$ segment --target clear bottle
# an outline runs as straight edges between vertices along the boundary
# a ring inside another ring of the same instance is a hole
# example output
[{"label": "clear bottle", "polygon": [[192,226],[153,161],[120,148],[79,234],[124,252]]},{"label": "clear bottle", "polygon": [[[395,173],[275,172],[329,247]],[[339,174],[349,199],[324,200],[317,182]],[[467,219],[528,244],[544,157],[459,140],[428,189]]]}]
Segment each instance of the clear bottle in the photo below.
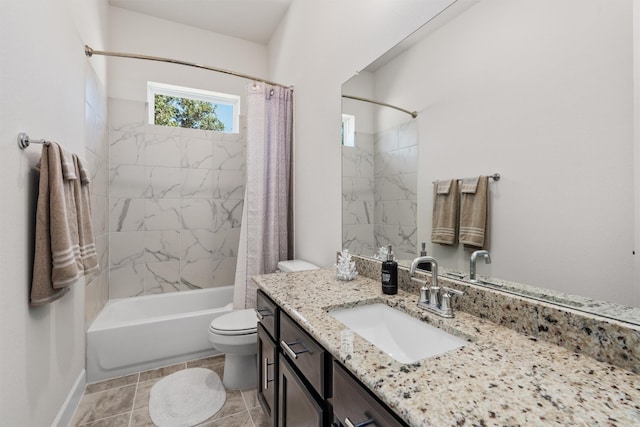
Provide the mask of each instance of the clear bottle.
[{"label": "clear bottle", "polygon": [[385,294],[389,295],[393,295],[397,294],[398,288],[398,265],[394,258],[391,245],[388,246],[387,260],[382,263],[382,271],[381,275],[382,291]]}]

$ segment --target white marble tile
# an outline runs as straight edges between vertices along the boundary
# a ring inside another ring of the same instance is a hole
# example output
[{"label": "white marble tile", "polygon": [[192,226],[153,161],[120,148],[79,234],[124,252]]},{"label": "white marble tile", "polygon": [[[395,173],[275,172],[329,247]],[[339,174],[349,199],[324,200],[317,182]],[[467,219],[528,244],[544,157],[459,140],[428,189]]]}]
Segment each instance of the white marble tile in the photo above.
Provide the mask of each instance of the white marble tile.
[{"label": "white marble tile", "polygon": [[245,148],[243,144],[223,141],[224,142],[214,142],[213,147],[213,169],[218,170],[228,170],[243,171],[245,170],[246,162]]},{"label": "white marble tile", "polygon": [[342,147],[343,156],[342,172],[343,176],[358,177],[373,177],[374,173],[374,156],[372,152],[361,150],[356,147]]},{"label": "white marble tile", "polygon": [[96,249],[98,261],[101,271],[108,271],[109,263],[109,234],[104,234],[102,235],[96,235],[95,240]]},{"label": "white marble tile", "polygon": [[415,200],[417,196],[417,178],[416,173],[411,173],[407,174],[395,175],[385,177],[382,182],[382,189],[381,198],[386,201],[393,200]]},{"label": "white marble tile", "polygon": [[376,154],[387,153],[398,149],[398,128],[393,128],[388,130],[387,130],[376,133],[375,137],[374,146],[374,150]]},{"label": "white marble tile", "polygon": [[204,259],[192,261],[181,261],[181,283],[191,289],[198,289],[211,287],[213,282],[213,276],[215,268],[214,261],[211,257],[210,259]]},{"label": "white marble tile", "polygon": [[415,258],[417,251],[417,228],[415,227],[396,225],[374,225],[374,235],[376,247],[392,245],[396,258]]},{"label": "white marble tile", "polygon": [[220,286],[233,285],[235,280],[235,273],[237,261],[237,257],[222,257],[214,260],[214,269],[213,278],[211,283],[211,287],[216,287]]},{"label": "white marble tile", "polygon": [[212,171],[213,177],[213,199],[229,199],[240,200],[244,199],[244,173],[240,171],[217,170]]},{"label": "white marble tile", "polygon": [[416,173],[418,164],[418,146],[412,146],[397,150],[394,154],[393,158],[394,164],[394,169],[399,173],[405,174],[408,173]]},{"label": "white marble tile", "polygon": [[372,201],[343,201],[342,206],[342,221],[343,225],[366,224],[373,224],[374,218],[374,202]]},{"label": "white marble tile", "polygon": [[145,220],[144,221],[146,231],[171,230],[178,230],[182,228],[181,203],[180,199],[145,199]]},{"label": "white marble tile", "polygon": [[209,169],[189,169],[183,168],[181,174],[181,180],[182,184],[181,189],[181,196],[184,199],[199,198],[209,199],[213,198],[214,190],[214,182],[213,171]]},{"label": "white marble tile", "polygon": [[236,228],[240,228],[242,218],[243,200],[213,200],[213,224],[211,228],[216,232],[223,229]]},{"label": "white marble tile", "polygon": [[108,161],[104,158],[99,157],[91,151],[87,149],[86,154],[86,167],[89,169],[91,182],[90,183],[90,191],[92,195],[96,195],[104,197],[108,197],[109,183],[109,170]]},{"label": "white marble tile", "polygon": [[144,292],[144,276],[145,264],[131,264],[117,267],[112,267],[110,270],[109,285],[109,298],[121,298],[142,295]]},{"label": "white marble tile", "polygon": [[181,138],[181,166],[185,168],[198,169],[213,169],[213,143],[210,139],[198,138]]},{"label": "white marble tile", "polygon": [[94,235],[102,235],[108,232],[108,201],[106,197],[96,196],[91,196],[91,218]]},{"label": "white marble tile", "polygon": [[181,248],[181,259],[184,261],[194,261],[202,259],[209,259],[214,258],[216,246],[216,236],[211,229],[195,229],[193,230],[183,230],[180,232]]},{"label": "white marble tile", "polygon": [[110,205],[109,215],[110,225],[110,231],[140,231],[144,229],[145,201],[140,198],[136,199],[128,198],[110,198]]},{"label": "white marble tile", "polygon": [[158,262],[148,263],[145,265],[144,280],[144,294],[153,294],[179,291],[189,289],[180,283],[180,265],[179,261],[166,261],[164,262]]},{"label": "white marble tile", "polygon": [[114,267],[132,264],[139,264],[144,263],[145,257],[144,232],[136,231],[129,232],[116,232],[110,233],[110,256],[111,266]]},{"label": "white marble tile", "polygon": [[373,255],[375,251],[374,240],[374,224],[354,224],[352,225],[347,225],[343,226],[343,246],[351,252],[368,256]]},{"label": "white marble tile", "polygon": [[397,173],[395,166],[397,164],[394,152],[386,152],[384,153],[378,153],[375,155],[374,166],[374,177],[386,176],[387,175]]},{"label": "white marble tile", "polygon": [[413,146],[417,146],[418,142],[418,125],[417,121],[413,119],[409,121],[402,124],[398,127],[398,148],[401,149],[407,147]]},{"label": "white marble tile", "polygon": [[143,196],[146,198],[158,199],[167,198],[179,198],[181,195],[181,168],[163,167],[150,167],[148,166],[144,168],[147,179],[147,184]]},{"label": "white marble tile", "polygon": [[184,229],[212,229],[214,224],[213,205],[213,200],[207,199],[182,199],[181,206],[182,224]]},{"label": "white marble tile", "polygon": [[145,134],[145,138],[143,162],[146,166],[180,167],[181,163],[181,149],[180,138],[173,136],[162,136]]},{"label": "white marble tile", "polygon": [[174,261],[180,261],[180,231],[176,230],[166,230],[164,231],[148,231],[144,232],[144,243],[145,253],[144,258],[147,263]]},{"label": "white marble tile", "polygon": [[130,129],[111,129],[109,134],[110,154],[110,161],[112,165],[117,165],[121,164],[128,165],[144,165],[144,134],[142,131],[143,126],[139,125]]},{"label": "white marble tile", "polygon": [[111,197],[118,197],[139,198],[143,197],[147,184],[148,180],[143,166],[133,165],[114,165],[112,164],[110,168],[110,187],[109,189]]},{"label": "white marble tile", "polygon": [[343,180],[343,201],[373,201],[374,197],[374,180],[370,178],[350,177],[345,177]]},{"label": "white marble tile", "polygon": [[414,200],[397,200],[395,201],[386,201],[380,202],[381,208],[381,214],[380,221],[375,221],[377,222],[392,225],[416,226],[417,210],[417,202]]}]

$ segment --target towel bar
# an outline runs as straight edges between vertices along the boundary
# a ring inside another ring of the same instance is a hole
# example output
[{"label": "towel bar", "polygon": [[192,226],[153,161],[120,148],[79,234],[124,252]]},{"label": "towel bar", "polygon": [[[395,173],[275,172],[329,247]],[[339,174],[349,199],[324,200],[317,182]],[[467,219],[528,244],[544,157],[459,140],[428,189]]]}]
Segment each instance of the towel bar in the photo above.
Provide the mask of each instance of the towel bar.
[{"label": "towel bar", "polygon": [[[499,173],[494,173],[490,175],[488,175],[488,178],[493,180],[495,181],[499,181],[501,177],[501,174]],[[457,179],[458,181],[462,181],[462,179]],[[435,181],[431,182],[433,183],[437,182]]]},{"label": "towel bar", "polygon": [[24,149],[28,147],[31,143],[49,145],[49,141],[43,139],[35,140],[30,139],[29,135],[28,134],[24,132],[20,132],[18,135],[18,145],[20,149]]}]

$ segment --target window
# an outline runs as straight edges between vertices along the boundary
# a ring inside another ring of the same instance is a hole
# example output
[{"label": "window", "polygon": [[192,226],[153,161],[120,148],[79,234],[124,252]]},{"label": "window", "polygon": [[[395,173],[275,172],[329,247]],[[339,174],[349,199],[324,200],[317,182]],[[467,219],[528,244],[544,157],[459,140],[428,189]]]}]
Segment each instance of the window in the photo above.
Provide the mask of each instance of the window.
[{"label": "window", "polygon": [[149,123],[157,125],[219,131],[227,133],[239,133],[239,108],[240,100],[239,96],[152,82],[148,82]]},{"label": "window", "polygon": [[342,114],[342,146],[355,147],[355,116],[346,114]]}]

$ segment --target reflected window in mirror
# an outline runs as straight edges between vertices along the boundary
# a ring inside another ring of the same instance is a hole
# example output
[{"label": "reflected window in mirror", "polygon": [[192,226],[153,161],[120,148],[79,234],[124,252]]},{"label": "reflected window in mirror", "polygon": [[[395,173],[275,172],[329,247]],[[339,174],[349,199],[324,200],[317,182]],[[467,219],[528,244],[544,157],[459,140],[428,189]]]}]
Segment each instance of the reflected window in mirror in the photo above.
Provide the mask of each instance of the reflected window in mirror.
[{"label": "reflected window in mirror", "polygon": [[348,147],[355,147],[355,116],[346,114],[342,114],[342,145]]}]

